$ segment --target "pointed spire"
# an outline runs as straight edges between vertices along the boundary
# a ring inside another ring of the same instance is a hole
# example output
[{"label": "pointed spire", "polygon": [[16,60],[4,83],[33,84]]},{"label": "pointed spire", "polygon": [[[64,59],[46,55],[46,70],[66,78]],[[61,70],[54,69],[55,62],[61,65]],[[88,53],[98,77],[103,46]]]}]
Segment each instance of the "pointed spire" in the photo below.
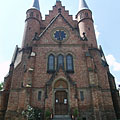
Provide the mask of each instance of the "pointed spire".
[{"label": "pointed spire", "polygon": [[89,8],[85,0],[79,0],[79,10],[88,9],[89,9]]},{"label": "pointed spire", "polygon": [[34,8],[40,11],[39,0],[33,0],[32,8]]}]

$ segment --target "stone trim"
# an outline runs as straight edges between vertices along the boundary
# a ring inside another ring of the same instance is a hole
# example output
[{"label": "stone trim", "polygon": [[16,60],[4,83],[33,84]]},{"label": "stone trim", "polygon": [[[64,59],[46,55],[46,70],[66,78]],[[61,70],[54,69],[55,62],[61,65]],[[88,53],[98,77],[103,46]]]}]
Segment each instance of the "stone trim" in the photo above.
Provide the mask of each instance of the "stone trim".
[{"label": "stone trim", "polygon": [[94,22],[92,18],[83,18],[78,22],[78,26],[79,25],[81,21],[88,19],[92,21],[93,22]]},{"label": "stone trim", "polygon": [[[33,44],[33,47],[59,47],[59,44]],[[60,46],[65,47],[82,47],[83,44],[63,44]],[[84,44],[87,46],[88,46],[88,44]],[[84,41],[82,42],[86,42],[88,41]]]},{"label": "stone trim", "polygon": [[34,17],[30,17],[25,20],[26,23],[29,19],[33,19],[38,21],[40,25],[40,21],[36,18]]}]

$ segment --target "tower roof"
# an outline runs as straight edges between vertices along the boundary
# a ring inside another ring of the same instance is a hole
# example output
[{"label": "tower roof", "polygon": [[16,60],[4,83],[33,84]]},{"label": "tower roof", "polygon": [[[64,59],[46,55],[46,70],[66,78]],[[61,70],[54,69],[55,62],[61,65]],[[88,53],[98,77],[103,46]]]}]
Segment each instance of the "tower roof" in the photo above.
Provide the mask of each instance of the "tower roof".
[{"label": "tower roof", "polygon": [[79,0],[79,10],[88,9],[89,9],[89,8],[85,0]]},{"label": "tower roof", "polygon": [[40,10],[39,1],[40,0],[33,0],[32,7],[32,8],[36,8],[34,9]]}]

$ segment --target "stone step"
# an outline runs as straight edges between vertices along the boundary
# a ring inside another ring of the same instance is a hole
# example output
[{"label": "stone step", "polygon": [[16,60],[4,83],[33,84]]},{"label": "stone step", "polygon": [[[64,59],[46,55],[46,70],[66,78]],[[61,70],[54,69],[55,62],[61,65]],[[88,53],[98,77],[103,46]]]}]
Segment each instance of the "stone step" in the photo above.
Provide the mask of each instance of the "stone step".
[{"label": "stone step", "polygon": [[70,116],[68,115],[55,115],[52,120],[72,120]]},{"label": "stone step", "polygon": [[73,120],[70,118],[71,119],[67,118],[54,118],[51,120]]},{"label": "stone step", "polygon": [[54,118],[51,120],[73,120],[70,118]]}]

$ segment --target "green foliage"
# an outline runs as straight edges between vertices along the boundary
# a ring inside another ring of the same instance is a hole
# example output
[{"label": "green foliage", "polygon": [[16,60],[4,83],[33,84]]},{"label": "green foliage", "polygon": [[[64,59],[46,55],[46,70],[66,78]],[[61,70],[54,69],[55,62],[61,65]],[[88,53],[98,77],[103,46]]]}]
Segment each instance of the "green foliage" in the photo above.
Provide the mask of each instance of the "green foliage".
[{"label": "green foliage", "polygon": [[49,109],[45,111],[45,116],[46,120],[47,120],[51,117],[51,113]]},{"label": "green foliage", "polygon": [[74,117],[78,117],[79,113],[78,109],[74,109],[73,114]]},{"label": "green foliage", "polygon": [[35,115],[34,115],[36,120],[41,120],[42,119],[42,115],[43,111],[41,109],[37,108],[35,108],[34,111]]},{"label": "green foliage", "polygon": [[79,116],[77,119],[77,120],[81,120]]},{"label": "green foliage", "polygon": [[0,91],[3,90],[3,83],[4,85],[3,81],[1,84],[0,82]]},{"label": "green foliage", "polygon": [[42,110],[38,108],[34,108],[28,105],[27,108],[27,110],[22,111],[22,115],[28,119],[29,120],[42,120]]}]

